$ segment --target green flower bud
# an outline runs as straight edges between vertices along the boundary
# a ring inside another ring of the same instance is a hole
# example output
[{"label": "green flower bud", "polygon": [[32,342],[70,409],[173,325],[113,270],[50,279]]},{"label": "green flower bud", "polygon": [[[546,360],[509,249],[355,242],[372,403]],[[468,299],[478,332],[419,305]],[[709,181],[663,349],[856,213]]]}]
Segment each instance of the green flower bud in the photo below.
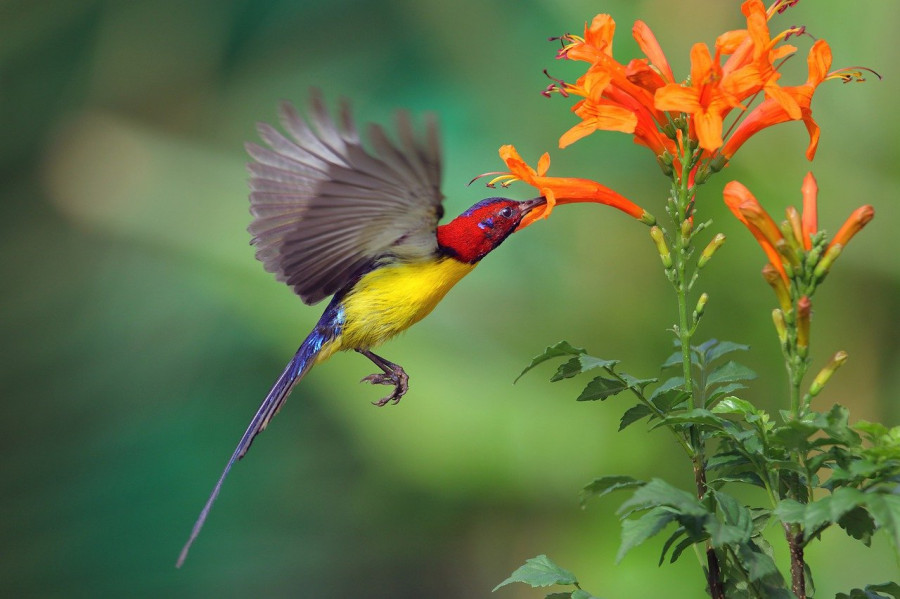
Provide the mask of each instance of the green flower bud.
[{"label": "green flower bud", "polygon": [[838,351],[832,358],[830,362],[817,374],[809,389],[809,395],[813,397],[819,394],[836,370],[845,363],[849,355],[844,351]]},{"label": "green flower bud", "polygon": [[662,262],[666,269],[671,269],[673,265],[671,254],[665,239],[665,236],[662,230],[657,225],[650,228],[650,234],[656,246]]},{"label": "green flower bud", "polygon": [[725,235],[721,233],[718,233],[703,250],[698,260],[697,264],[698,268],[703,268],[713,255],[724,243],[726,239]]}]

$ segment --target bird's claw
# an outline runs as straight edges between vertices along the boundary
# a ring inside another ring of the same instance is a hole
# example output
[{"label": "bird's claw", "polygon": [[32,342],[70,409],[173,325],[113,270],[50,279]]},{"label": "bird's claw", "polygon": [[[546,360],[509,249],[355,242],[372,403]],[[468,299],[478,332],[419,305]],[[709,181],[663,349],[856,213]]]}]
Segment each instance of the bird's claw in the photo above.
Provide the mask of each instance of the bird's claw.
[{"label": "bird's claw", "polygon": [[377,373],[364,377],[360,382],[367,382],[372,384],[393,385],[395,388],[391,394],[379,400],[371,403],[377,406],[381,407],[389,403],[398,404],[401,398],[408,390],[408,376],[402,368],[386,373]]}]

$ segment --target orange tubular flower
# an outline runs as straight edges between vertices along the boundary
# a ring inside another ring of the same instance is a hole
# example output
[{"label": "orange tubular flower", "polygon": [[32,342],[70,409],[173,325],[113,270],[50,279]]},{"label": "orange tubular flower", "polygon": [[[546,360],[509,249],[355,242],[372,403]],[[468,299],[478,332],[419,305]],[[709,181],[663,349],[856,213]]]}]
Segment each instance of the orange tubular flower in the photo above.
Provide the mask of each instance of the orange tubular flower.
[{"label": "orange tubular flower", "polygon": [[777,226],[748,189],[742,184],[736,181],[731,181],[724,187],[723,194],[725,203],[732,212],[748,229],[760,245],[767,256],[771,265],[778,271],[785,285],[789,285],[789,281],[779,253],[776,249],[776,244],[784,238]]},{"label": "orange tubular flower", "polygon": [[655,218],[640,207],[616,192],[596,182],[586,179],[551,177],[545,176],[550,164],[549,154],[545,153],[540,158],[536,170],[529,166],[520,156],[513,145],[505,145],[500,148],[500,154],[510,171],[493,179],[488,185],[501,181],[505,187],[514,181],[520,180],[536,188],[547,201],[545,206],[536,208],[524,218],[517,229],[522,229],[541,219],[548,217],[556,204],[591,202],[612,206],[649,225],[655,224]]},{"label": "orange tubular flower", "polygon": [[[816,89],[827,77],[832,58],[830,47],[824,40],[818,40],[811,48],[808,57],[809,76],[806,83],[798,86],[783,88],[783,92],[793,97],[800,109],[799,118],[803,120],[809,133],[810,141],[806,154],[807,160],[812,160],[817,148],[819,136],[819,127],[812,117],[811,102]],[[796,119],[775,99],[766,99],[749,113],[734,132],[720,151],[728,159],[751,137],[760,131],[771,126]]]},{"label": "orange tubular flower", "polygon": [[707,46],[702,43],[696,43],[691,49],[691,87],[686,87],[680,84],[671,83],[655,92],[655,106],[658,110],[684,112],[693,115],[693,125],[701,148],[713,152],[722,146],[723,116],[733,108],[740,106],[740,102],[731,94],[722,88],[720,66],[712,57]]}]

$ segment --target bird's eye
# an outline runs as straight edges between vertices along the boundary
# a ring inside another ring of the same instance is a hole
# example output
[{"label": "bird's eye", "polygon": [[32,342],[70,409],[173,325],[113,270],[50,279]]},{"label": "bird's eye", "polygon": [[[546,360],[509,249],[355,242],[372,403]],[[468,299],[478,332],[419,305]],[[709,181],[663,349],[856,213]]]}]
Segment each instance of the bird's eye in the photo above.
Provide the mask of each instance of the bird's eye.
[{"label": "bird's eye", "polygon": [[498,212],[498,215],[505,218],[509,218],[513,215],[513,211],[511,207],[508,206],[503,208]]}]

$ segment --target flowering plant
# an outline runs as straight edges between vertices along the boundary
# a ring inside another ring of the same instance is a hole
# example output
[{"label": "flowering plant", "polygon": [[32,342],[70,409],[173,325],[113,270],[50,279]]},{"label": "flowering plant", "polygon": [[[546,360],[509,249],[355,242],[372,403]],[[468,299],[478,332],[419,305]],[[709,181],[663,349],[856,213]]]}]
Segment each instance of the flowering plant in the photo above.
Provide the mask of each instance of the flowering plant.
[{"label": "flowering plant", "polygon": [[[694,487],[690,493],[659,478],[645,481],[622,475],[601,476],[583,488],[584,501],[623,489],[632,495],[621,505],[622,539],[619,556],[667,529],[660,560],[678,560],[688,547],[700,548],[707,593],[713,597],[811,597],[811,571],[803,549],[828,527],[838,527],[865,544],[881,529],[900,547],[900,429],[864,422],[850,425],[848,408],[838,405],[820,413],[811,403],[848,356],[839,350],[807,385],[813,295],[851,238],[871,220],[875,210],[867,204],[854,211],[830,241],[817,222],[817,183],[810,172],[802,184],[802,212],[789,207],[784,222],[777,223],[743,184],[732,180],[724,188],[724,203],[758,241],[768,260],[762,276],[774,290],[778,306],[773,312],[775,331],[789,376],[785,408],[776,418],[738,395],[756,374],[728,357],[748,347],[729,341],[697,341],[697,332],[710,297],[698,289],[700,272],[726,240],[722,234],[714,235],[699,252],[697,243],[712,221],[700,221],[696,196],[701,186],[726,167],[749,138],[770,126],[802,120],[810,136],[805,158],[814,159],[821,129],[812,116],[812,100],[823,81],[864,81],[864,68],[831,70],[832,53],[828,42],[818,38],[807,51],[808,77],[801,85],[782,86],[780,67],[800,51],[789,42],[807,35],[804,27],[792,26],[773,34],[772,22],[799,0],[777,0],[767,8],[761,0],[747,0],[740,6],[747,27],[718,35],[713,48],[699,42],[690,49],[690,76],[678,81],[654,34],[642,20],[631,31],[644,56],[622,63],[613,57],[615,23],[611,15],[598,14],[580,35],[560,35],[557,58],[585,63],[586,69],[573,84],[553,77],[543,94],[578,98],[572,109],[577,122],[558,139],[562,149],[597,131],[621,131],[651,151],[672,187],[664,208],[669,221],[661,226],[651,212],[591,179],[549,176],[550,157],[545,152],[533,169],[510,144],[499,149],[508,171],[490,174],[489,186],[523,181],[548,199],[545,207],[529,214],[520,229],[550,215],[557,203],[594,202],[613,206],[647,225],[676,298],[675,353],[662,363],[662,371],[678,370],[666,379],[636,377],[618,370],[619,361],[599,358],[563,340],[536,356],[523,373],[548,360],[563,359],[551,380],[567,379],[586,372],[601,373],[586,385],[578,401],[604,400],[614,395],[631,395],[636,401],[621,417],[620,430],[641,421],[667,430],[692,464]],[[547,596],[590,599],[574,575],[543,556],[530,559],[499,586],[521,581],[536,586],[562,585],[574,588]],[[789,549],[789,580],[778,567],[765,531],[778,527]],[[900,597],[900,585],[885,582],[838,597]],[[731,491],[743,484],[764,490],[765,505],[745,505]]]}]

